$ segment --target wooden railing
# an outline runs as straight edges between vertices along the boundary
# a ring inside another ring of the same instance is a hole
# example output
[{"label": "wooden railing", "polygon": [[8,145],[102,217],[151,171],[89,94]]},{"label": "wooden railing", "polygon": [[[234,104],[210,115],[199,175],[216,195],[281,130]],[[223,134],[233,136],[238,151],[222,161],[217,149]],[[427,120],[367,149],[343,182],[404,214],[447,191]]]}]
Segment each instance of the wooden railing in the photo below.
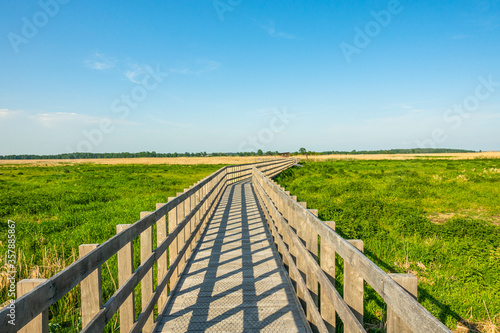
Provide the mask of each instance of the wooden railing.
[{"label": "wooden railing", "polygon": [[[258,169],[254,167],[252,175],[252,182],[275,242],[294,286],[298,297],[304,308],[310,325],[320,332],[336,332],[336,312],[344,325],[344,332],[365,332],[363,325],[364,291],[364,283],[369,284],[381,297],[388,306],[387,325],[387,332],[395,333],[408,332],[452,332],[416,301],[417,291],[417,278],[410,274],[386,274],[363,254],[363,242],[359,240],[345,240],[334,231],[336,223],[319,221],[317,210],[308,210],[305,202],[297,202],[297,198],[292,196]],[[344,260],[343,298],[335,287],[335,252]]]},{"label": "wooden railing", "polygon": [[[160,314],[166,305],[169,289],[173,290],[207,222],[211,217],[224,190],[228,185],[251,177],[254,170],[259,170],[259,175],[273,176],[296,163],[295,159],[278,159],[267,162],[224,167],[164,203],[157,204],[155,212],[142,212],[139,220],[135,224],[117,225],[117,235],[102,244],[85,244],[80,246],[80,258],[65,269],[47,280],[23,280],[18,283],[18,297],[13,306],[4,307],[0,312],[0,327],[2,332],[48,332],[48,309],[74,288],[81,285],[82,332],[101,332],[114,315],[119,311],[121,332],[148,332],[154,330],[158,323],[154,317],[155,304]],[[119,288],[102,306],[101,266],[115,254],[117,255]],[[133,240],[140,237],[141,265],[134,269],[133,256]],[[141,283],[142,309],[136,320],[134,301],[134,289]],[[157,245],[153,250],[153,225],[156,225]],[[153,267],[157,265],[157,284],[154,288]],[[9,324],[12,317],[12,308],[15,315],[15,325]]]}]

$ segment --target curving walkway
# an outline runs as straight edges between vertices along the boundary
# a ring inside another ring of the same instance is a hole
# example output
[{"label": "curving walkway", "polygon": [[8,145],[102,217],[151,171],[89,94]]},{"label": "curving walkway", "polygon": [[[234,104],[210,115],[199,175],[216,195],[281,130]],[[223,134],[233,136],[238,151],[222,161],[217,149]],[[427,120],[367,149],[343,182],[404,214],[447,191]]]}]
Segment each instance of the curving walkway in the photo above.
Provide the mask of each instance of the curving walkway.
[{"label": "curving walkway", "polygon": [[222,197],[208,227],[170,298],[159,324],[157,332],[188,332],[310,332],[310,330],[279,257],[273,246],[271,237],[250,181],[245,181],[228,187]]}]

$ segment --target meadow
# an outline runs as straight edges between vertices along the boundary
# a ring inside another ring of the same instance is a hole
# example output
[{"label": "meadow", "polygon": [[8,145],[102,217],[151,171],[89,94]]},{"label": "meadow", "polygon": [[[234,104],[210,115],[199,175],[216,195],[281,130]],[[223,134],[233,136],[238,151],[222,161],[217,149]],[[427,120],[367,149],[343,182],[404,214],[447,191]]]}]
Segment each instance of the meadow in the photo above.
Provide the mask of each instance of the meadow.
[{"label": "meadow", "polygon": [[[199,180],[219,169],[223,165],[98,165],[85,163],[53,166],[0,165],[0,304],[8,300],[6,289],[7,283],[7,267],[5,257],[7,246],[7,227],[8,220],[16,221],[17,281],[27,278],[49,278],[77,259],[79,245],[102,243],[116,234],[116,225],[121,224],[133,223],[139,219],[140,211],[154,211],[156,203],[167,202],[169,196],[174,196]],[[49,310],[51,332],[75,332],[81,325],[79,318],[79,290],[77,287]],[[102,267],[103,295],[106,301],[117,289],[116,254]],[[138,242],[134,248],[136,268],[140,263]],[[108,332],[114,331],[118,325],[116,318],[106,327]],[[136,296],[136,307],[140,310],[140,297]]]},{"label": "meadow", "polygon": [[[418,276],[419,284],[418,300],[435,316],[457,332],[494,332],[500,324],[500,159],[474,159],[464,160],[445,157],[415,157],[410,160],[375,160],[355,159],[305,163],[303,168],[294,167],[278,176],[277,181],[312,208],[318,208],[320,219],[337,222],[337,233],[348,239],[362,239],[365,243],[365,254],[387,272],[410,272]],[[116,234],[116,224],[132,223],[138,220],[140,211],[154,210],[156,202],[162,202],[220,168],[222,164],[202,165],[164,165],[148,160],[146,165],[135,164],[113,165],[86,163],[20,164],[0,164],[0,303],[7,301],[5,256],[7,240],[7,220],[16,221],[17,280],[28,278],[49,278],[77,259],[79,244],[101,243]],[[50,332],[73,332],[82,327],[79,321],[79,289],[75,289],[50,309]],[[382,332],[386,311],[383,301],[370,288],[366,287],[365,325],[372,332]],[[108,299],[117,289],[116,255],[102,267],[104,300]],[[337,286],[342,294],[342,260],[338,257]],[[116,316],[107,327],[107,333],[119,328]],[[139,266],[139,250],[135,243],[135,265]],[[140,309],[140,293],[136,290],[136,308]]]},{"label": "meadow", "polygon": [[[338,233],[346,239],[363,239],[365,246],[365,254],[387,273],[414,273],[419,280],[418,301],[446,325],[457,332],[497,332],[500,321],[500,159],[440,160],[423,158],[410,160],[346,160],[304,163],[304,167],[288,169],[275,179],[301,201],[306,201],[309,207],[319,209],[319,218],[325,221],[335,221]],[[383,323],[386,316],[386,306],[370,287],[365,286],[365,325],[372,332],[384,332]],[[337,257],[337,287],[342,294],[342,260]]]}]

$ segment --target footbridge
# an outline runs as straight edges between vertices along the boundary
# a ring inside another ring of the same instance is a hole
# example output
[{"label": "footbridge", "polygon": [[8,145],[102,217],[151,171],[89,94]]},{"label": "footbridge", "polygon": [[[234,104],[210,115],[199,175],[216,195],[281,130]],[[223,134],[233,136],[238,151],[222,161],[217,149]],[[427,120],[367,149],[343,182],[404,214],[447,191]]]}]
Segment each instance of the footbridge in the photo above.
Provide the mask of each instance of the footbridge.
[{"label": "footbridge", "polygon": [[[294,158],[283,158],[265,162],[224,167],[163,203],[157,203],[155,212],[141,212],[138,222],[116,226],[117,234],[102,244],[85,244],[80,246],[80,259],[48,280],[23,280],[18,283],[18,298],[13,304],[0,311],[0,331],[5,332],[49,332],[49,309],[74,288],[80,288],[81,332],[111,332],[114,320],[121,332],[367,332],[363,324],[365,285],[370,285],[387,305],[386,332],[451,332],[416,301],[418,279],[410,274],[387,274],[364,255],[362,240],[345,240],[335,232],[335,223],[318,220],[318,213],[273,181],[273,177],[298,163]],[[116,254],[118,265],[118,284],[116,293],[103,300],[101,268]],[[336,280],[336,256],[343,259],[342,283]],[[140,265],[134,265],[134,250],[140,249]],[[15,326],[10,323],[14,307]]]}]

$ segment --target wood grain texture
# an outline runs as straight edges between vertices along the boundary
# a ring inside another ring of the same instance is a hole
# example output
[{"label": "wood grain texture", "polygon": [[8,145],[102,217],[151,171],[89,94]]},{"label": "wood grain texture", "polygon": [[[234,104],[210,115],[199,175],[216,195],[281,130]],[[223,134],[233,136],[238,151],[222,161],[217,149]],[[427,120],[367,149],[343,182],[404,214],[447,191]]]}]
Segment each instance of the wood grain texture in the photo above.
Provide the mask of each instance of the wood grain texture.
[{"label": "wood grain texture", "polygon": [[[397,283],[410,295],[416,300],[417,298],[418,284],[417,277],[412,274],[389,274],[390,277]],[[408,333],[413,331],[405,324],[403,320],[396,315],[393,310],[389,307],[387,310],[387,333]]]},{"label": "wood grain texture", "polygon": [[[364,311],[364,282],[363,280],[352,266],[348,262],[344,262],[344,300],[349,306],[351,310],[355,315],[358,321],[363,325]],[[364,244],[362,240],[348,240],[349,243],[362,253],[364,250]],[[350,328],[346,327],[345,332],[349,333],[351,332]]]},{"label": "wood grain texture", "polygon": [[[80,285],[81,289],[81,303],[82,323],[82,327],[85,327],[99,311],[102,305],[102,291],[101,268],[99,267],[82,281]],[[83,244],[79,246],[79,257],[82,258],[100,245],[98,244]]]},{"label": "wood grain texture", "polygon": [[[320,248],[320,265],[323,271],[328,278],[334,287],[335,285],[335,274],[336,266],[335,249],[326,242],[321,239]],[[320,297],[321,301],[320,308],[321,315],[329,332],[334,333],[336,328],[336,314],[334,305],[329,301],[323,289],[321,289]],[[334,231],[336,226],[334,221],[324,222],[324,223]]]},{"label": "wood grain texture", "polygon": [[[132,274],[134,270],[133,259],[133,243],[131,242],[117,252],[118,272],[118,276],[119,286],[122,287]],[[125,332],[129,332],[134,323],[135,318],[134,289],[131,289],[126,299],[121,306],[119,310],[120,312],[120,328]],[[130,225],[117,225],[116,230],[118,234],[132,226]]]},{"label": "wood grain texture", "polygon": [[[152,253],[153,239],[153,228],[151,227],[142,232],[140,238],[140,249],[141,265],[145,264],[145,263]],[[152,296],[153,292],[153,270],[154,269],[150,268],[145,275],[141,281],[141,301],[142,311],[144,312],[146,308],[147,303]],[[143,328],[144,332],[151,332],[153,324],[153,312],[148,317],[145,323]],[[153,212],[146,211],[139,214],[141,218],[145,217],[151,214]]]},{"label": "wood grain texture", "polygon": [[[20,333],[49,333],[48,311],[46,310],[33,319],[24,327],[19,330]],[[32,290],[37,286],[47,281],[43,279],[25,279],[17,282],[17,296],[20,297],[28,293]],[[9,326],[16,327],[15,325],[8,324]],[[2,327],[2,331],[5,327]]]}]

